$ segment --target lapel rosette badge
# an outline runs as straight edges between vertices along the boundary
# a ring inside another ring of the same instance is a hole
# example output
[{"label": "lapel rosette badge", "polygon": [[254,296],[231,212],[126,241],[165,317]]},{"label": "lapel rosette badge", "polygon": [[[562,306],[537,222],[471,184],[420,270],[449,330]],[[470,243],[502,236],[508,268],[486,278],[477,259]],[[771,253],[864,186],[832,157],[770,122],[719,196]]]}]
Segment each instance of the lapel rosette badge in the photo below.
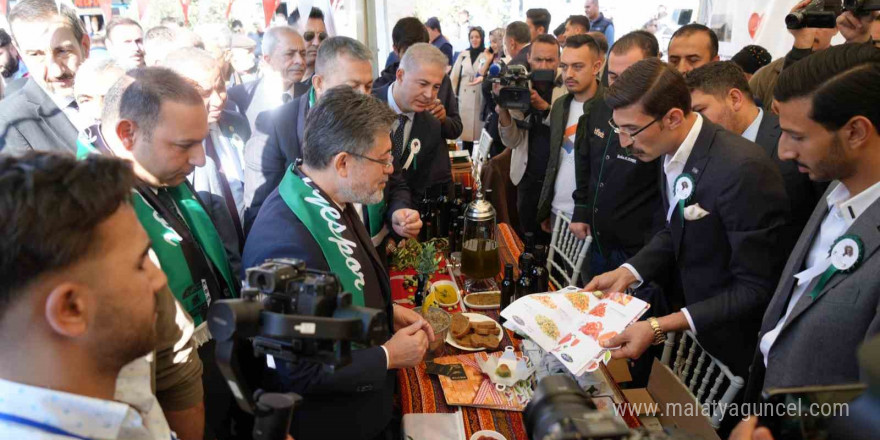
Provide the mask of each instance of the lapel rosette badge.
[{"label": "lapel rosette badge", "polygon": [[685,206],[692,197],[695,191],[695,180],[689,173],[683,173],[675,179],[673,187],[673,200],[671,200],[668,212],[666,218],[667,223],[669,223],[674,210],[678,209],[682,224],[683,227],[684,223],[684,210]]},{"label": "lapel rosette badge", "polygon": [[408,157],[403,166],[403,170],[408,170],[411,164],[413,167],[413,169],[417,169],[417,162],[416,158],[421,148],[421,143],[419,139],[416,138],[411,140]]},{"label": "lapel rosette badge", "polygon": [[862,241],[858,236],[849,234],[839,237],[830,248],[828,256],[825,260],[806,270],[795,275],[799,285],[809,283],[816,277],[822,275],[810,293],[811,299],[815,300],[824,289],[832,277],[836,274],[847,274],[853,272],[861,265],[864,254],[864,246]]}]

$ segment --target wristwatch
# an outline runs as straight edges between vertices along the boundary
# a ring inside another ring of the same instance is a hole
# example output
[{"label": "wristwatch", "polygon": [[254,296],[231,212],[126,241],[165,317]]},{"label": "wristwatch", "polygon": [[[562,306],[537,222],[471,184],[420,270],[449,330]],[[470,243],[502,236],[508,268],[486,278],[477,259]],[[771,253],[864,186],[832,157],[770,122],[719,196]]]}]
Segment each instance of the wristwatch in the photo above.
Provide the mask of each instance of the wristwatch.
[{"label": "wristwatch", "polygon": [[658,345],[662,344],[667,341],[666,333],[662,331],[658,321],[655,317],[650,317],[648,321],[654,333],[654,339],[651,345]]}]

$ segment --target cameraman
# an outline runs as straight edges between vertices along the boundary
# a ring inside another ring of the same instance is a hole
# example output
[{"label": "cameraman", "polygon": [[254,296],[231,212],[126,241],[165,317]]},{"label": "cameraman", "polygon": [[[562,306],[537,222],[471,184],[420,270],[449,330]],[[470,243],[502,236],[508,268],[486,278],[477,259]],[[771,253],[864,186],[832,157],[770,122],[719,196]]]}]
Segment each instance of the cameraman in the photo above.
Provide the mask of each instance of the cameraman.
[{"label": "cameraman", "polygon": [[[779,58],[756,72],[749,82],[749,86],[765,111],[773,111],[773,91],[776,85],[780,73],[798,61],[807,57],[812,54],[831,47],[832,40],[839,31],[847,43],[871,42],[871,23],[878,15],[876,11],[860,17],[849,11],[844,11],[837,19],[837,28],[805,28],[788,30],[795,40],[791,51],[783,58]],[[801,10],[809,4],[812,0],[803,0],[792,8],[791,13]]]},{"label": "cameraman", "polygon": [[[503,144],[513,149],[510,172],[511,180],[517,187],[517,205],[520,221],[520,233],[532,232],[538,234],[537,212],[538,204],[550,155],[550,123],[549,116],[552,103],[567,92],[564,87],[556,87],[552,81],[538,89],[535,84],[531,84],[531,108],[525,113],[516,110],[511,111],[499,105],[496,110],[499,115],[499,130]],[[552,35],[538,35],[532,44],[528,60],[531,71],[551,71],[554,79],[559,65],[559,46],[557,41]],[[502,86],[495,84],[492,91],[497,96]]]},{"label": "cameraman", "polygon": [[320,439],[357,439],[392,438],[392,411],[396,369],[414,366],[421,362],[429,341],[434,339],[432,328],[414,311],[391,304],[390,279],[353,204],[374,204],[382,200],[384,187],[394,170],[389,129],[397,117],[387,105],[374,97],[363,95],[344,85],[327,91],[308,114],[304,136],[302,165],[289,167],[278,188],[269,195],[259,212],[244,248],[245,267],[256,266],[271,258],[295,258],[303,260],[309,268],[337,273],[344,289],[353,295],[354,304],[384,310],[389,318],[388,326],[395,330],[394,336],[382,346],[353,351],[351,364],[330,374],[319,364],[280,365],[278,373],[279,387],[267,386],[297,393],[304,397],[303,406],[295,413],[291,433],[297,440]]}]

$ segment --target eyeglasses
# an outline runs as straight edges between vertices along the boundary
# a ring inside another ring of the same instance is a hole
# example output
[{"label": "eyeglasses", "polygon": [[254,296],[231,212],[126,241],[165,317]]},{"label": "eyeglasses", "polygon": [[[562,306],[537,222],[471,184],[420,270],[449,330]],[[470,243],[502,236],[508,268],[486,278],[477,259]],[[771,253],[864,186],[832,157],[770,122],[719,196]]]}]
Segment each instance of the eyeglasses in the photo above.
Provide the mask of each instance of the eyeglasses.
[{"label": "eyeglasses", "polygon": [[348,152],[349,155],[364,159],[374,163],[379,164],[383,166],[383,168],[389,168],[393,166],[393,159],[390,161],[384,161],[376,159],[363,155],[355,153]]},{"label": "eyeglasses", "polygon": [[303,35],[304,40],[309,42],[311,41],[317,36],[319,40],[319,42],[323,42],[328,36],[327,32],[323,32],[317,33],[313,31],[306,31]]},{"label": "eyeglasses", "polygon": [[651,121],[651,122],[632,133],[623,130],[618,126],[614,123],[613,118],[608,121],[609,126],[611,127],[615,134],[621,135],[625,135],[630,138],[633,138],[654,124],[662,119],[662,117],[658,117]]}]

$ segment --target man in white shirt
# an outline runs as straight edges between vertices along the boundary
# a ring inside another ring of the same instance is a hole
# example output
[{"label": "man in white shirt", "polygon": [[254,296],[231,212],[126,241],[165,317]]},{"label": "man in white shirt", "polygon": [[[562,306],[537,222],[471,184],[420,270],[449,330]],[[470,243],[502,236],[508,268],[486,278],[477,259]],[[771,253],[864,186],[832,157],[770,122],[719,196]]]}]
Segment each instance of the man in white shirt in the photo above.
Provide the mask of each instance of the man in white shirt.
[{"label": "man in white shirt", "polygon": [[814,181],[833,181],[824,199],[820,201],[790,257],[763,320],[746,395],[747,399],[757,400],[762,389],[850,383],[865,380],[856,358],[856,350],[861,343],[880,331],[877,305],[880,298],[880,260],[875,252],[879,245],[880,199],[880,117],[876,105],[880,96],[876,86],[880,81],[880,50],[867,45],[844,45],[830,48],[796,64],[782,73],[774,94],[780,113],[780,123],[784,132],[779,145],[780,158],[793,161]]},{"label": "man in white shirt", "polygon": [[663,292],[674,313],[634,324],[603,345],[607,347],[623,346],[612,353],[615,358],[638,358],[650,345],[665,342],[665,332],[691,330],[705,349],[741,377],[747,376],[750,357],[756,346],[755,334],[785,257],[784,253],[774,252],[788,217],[788,204],[781,176],[769,157],[756,145],[713,124],[691,110],[691,99],[684,78],[667,64],[654,57],[637,63],[622,73],[606,93],[606,102],[613,110],[613,119],[623,147],[631,148],[636,159],[647,161],[663,156],[663,213],[666,226],[643,248],[618,269],[595,277],[585,289],[620,292],[631,286],[669,276],[673,278]]},{"label": "man in white shirt", "polygon": [[150,416],[152,399],[136,399],[149,404],[139,406],[114,399],[121,368],[152,351],[156,344],[157,293],[166,286],[166,277],[150,258],[150,240],[139,223],[130,200],[135,177],[131,165],[124,161],[95,155],[78,162],[72,155],[40,155],[22,159],[8,158],[0,159],[0,192],[5,195],[0,203],[0,224],[5,238],[0,245],[0,273],[5,281],[0,288],[0,350],[12,354],[0,358],[0,436],[19,440],[76,438],[166,440],[173,437],[161,412]]},{"label": "man in white shirt", "polygon": [[798,171],[796,163],[780,159],[777,148],[782,133],[777,116],[757,106],[741,68],[731,61],[719,61],[710,63],[687,73],[686,78],[691,94],[693,110],[714,123],[759,145],[773,160],[782,174],[791,208],[791,221],[785,233],[784,243],[779,250],[786,252],[792,248],[811,215],[814,208],[827,188],[827,182],[812,182],[808,176]]}]

